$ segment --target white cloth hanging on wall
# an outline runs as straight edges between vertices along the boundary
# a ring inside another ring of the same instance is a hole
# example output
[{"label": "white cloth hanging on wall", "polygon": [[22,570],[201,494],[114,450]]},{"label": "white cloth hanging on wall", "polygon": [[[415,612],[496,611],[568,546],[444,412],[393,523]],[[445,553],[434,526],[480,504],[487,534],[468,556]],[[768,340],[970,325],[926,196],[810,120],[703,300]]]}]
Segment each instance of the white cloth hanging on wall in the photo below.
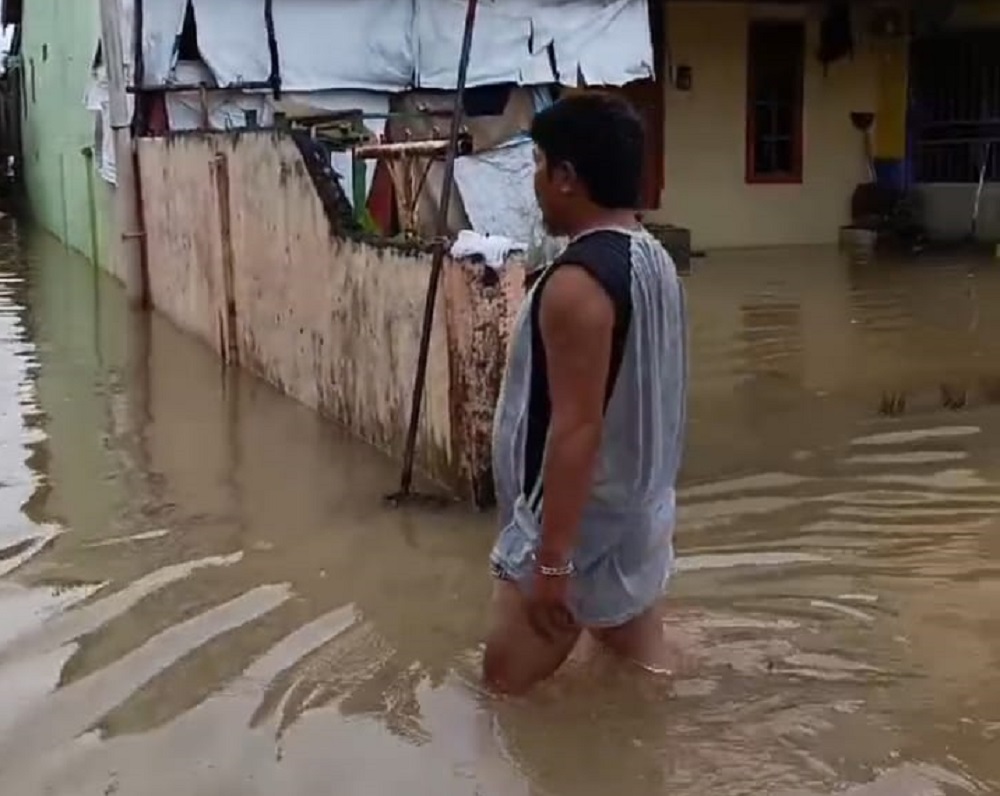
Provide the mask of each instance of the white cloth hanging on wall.
[{"label": "white cloth hanging on wall", "polygon": [[93,73],[85,91],[84,102],[86,109],[94,113],[97,124],[95,128],[94,165],[101,177],[112,185],[116,185],[116,158],[113,134],[110,121],[110,99],[108,82],[105,67],[99,66],[91,72]]},{"label": "white cloth hanging on wall", "polygon": [[[176,62],[176,47],[178,37],[182,30],[188,0],[143,0],[143,50],[144,82],[149,85],[157,85],[166,81]],[[121,8],[121,30],[124,61],[130,73],[134,59],[135,42],[134,35],[135,0],[119,0]]]},{"label": "white cloth hanging on wall", "polygon": [[[208,119],[208,129],[217,130],[241,129],[249,126],[250,115],[255,116],[257,127],[268,127],[274,124],[274,108],[271,96],[268,92],[211,91],[206,93],[205,100]],[[202,107],[202,98],[198,92],[176,92],[165,95],[169,127],[173,131],[205,129],[205,112]],[[175,69],[176,80],[181,83],[213,83],[212,73],[204,64],[196,62],[179,62]]]}]

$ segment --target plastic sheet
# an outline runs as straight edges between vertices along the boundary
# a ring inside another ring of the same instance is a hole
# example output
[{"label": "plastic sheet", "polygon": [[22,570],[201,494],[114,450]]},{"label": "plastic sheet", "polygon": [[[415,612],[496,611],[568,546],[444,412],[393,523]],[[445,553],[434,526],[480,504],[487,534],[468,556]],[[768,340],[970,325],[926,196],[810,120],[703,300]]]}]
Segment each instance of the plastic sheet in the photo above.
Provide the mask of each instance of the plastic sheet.
[{"label": "plastic sheet", "polygon": [[[273,125],[273,105],[270,95],[260,92],[208,92],[205,97],[208,119],[208,129],[221,130],[248,128],[251,115],[256,117],[256,126],[265,127]],[[201,96],[198,92],[167,93],[166,101],[169,125],[172,131],[195,130],[205,128]],[[176,79],[182,83],[200,83],[211,79],[211,73],[203,64],[186,62],[176,65]]]},{"label": "plastic sheet", "polygon": [[[455,87],[466,5],[462,0],[275,0],[274,17],[283,85],[287,91],[314,91],[334,88],[394,92],[412,88],[451,89]],[[569,85],[619,85],[653,75],[653,59],[647,0],[487,0],[479,5],[468,79],[469,87],[505,83],[535,85],[557,82]],[[201,52],[220,84],[265,81],[271,73],[270,58],[261,0],[193,0]],[[165,10],[157,13],[170,28],[174,18]],[[556,72],[552,67],[550,48],[555,56]],[[179,0],[165,0],[169,8]]]},{"label": "plastic sheet", "polygon": [[[412,44],[413,8],[412,3],[389,0],[274,0],[273,12],[283,89],[290,91],[314,91],[334,88],[379,91],[400,91],[412,84],[415,58]],[[271,75],[271,65],[262,0],[192,0],[198,29],[198,42],[203,57],[221,84],[264,81]]]},{"label": "plastic sheet", "polygon": [[[565,85],[622,85],[634,80],[653,76],[653,57],[648,0],[505,0],[501,3],[482,3],[478,12],[469,75],[469,86],[508,82],[531,85],[559,82]],[[418,46],[417,79],[419,87],[446,89],[455,88],[466,0],[417,0],[416,25]],[[555,54],[556,73],[552,68],[549,49]]]}]

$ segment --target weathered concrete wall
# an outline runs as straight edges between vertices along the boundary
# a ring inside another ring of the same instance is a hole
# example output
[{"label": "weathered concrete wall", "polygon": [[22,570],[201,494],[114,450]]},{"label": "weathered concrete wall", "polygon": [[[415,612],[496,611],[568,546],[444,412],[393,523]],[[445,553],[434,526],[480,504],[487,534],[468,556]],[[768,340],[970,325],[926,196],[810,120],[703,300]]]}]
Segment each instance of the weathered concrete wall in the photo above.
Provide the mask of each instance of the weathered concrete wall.
[{"label": "weathered concrete wall", "polygon": [[449,354],[450,394],[455,463],[462,483],[478,506],[491,505],[495,499],[491,468],[493,417],[497,394],[502,380],[511,329],[524,295],[524,269],[513,265],[499,272],[482,267],[453,264],[444,273],[444,292]]},{"label": "weathered concrete wall", "polygon": [[217,195],[212,168],[216,152],[212,144],[193,138],[140,140],[140,175],[143,193],[143,210],[149,260],[149,286],[151,302],[183,329],[209,342],[221,354],[218,336],[218,315],[224,311],[225,299],[222,289],[221,236]]},{"label": "weathered concrete wall", "polygon": [[[279,133],[255,132],[239,134],[200,134],[141,140],[139,147],[152,303],[181,326],[307,405],[326,413],[366,440],[395,455],[403,448],[431,259],[426,253],[335,237],[295,143]],[[524,276],[520,268],[511,266],[492,286],[482,284],[483,268],[448,261],[445,266],[431,342],[428,378],[418,445],[418,467],[466,497],[488,497],[489,427],[506,345],[507,330]]]}]

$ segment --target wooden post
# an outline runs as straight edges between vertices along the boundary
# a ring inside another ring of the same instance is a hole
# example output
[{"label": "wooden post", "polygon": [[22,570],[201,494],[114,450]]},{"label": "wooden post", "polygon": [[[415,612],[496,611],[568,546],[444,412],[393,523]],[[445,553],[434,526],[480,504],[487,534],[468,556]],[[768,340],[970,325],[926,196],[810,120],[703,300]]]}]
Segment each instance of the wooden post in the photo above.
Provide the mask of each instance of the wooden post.
[{"label": "wooden post", "polygon": [[124,56],[120,21],[120,7],[117,0],[100,0],[100,9],[103,58],[108,77],[110,122],[114,143],[116,166],[116,187],[114,192],[113,235],[109,252],[124,283],[130,305],[141,306],[146,292],[143,283],[142,263],[141,222],[139,216],[137,182],[127,98]]},{"label": "wooden post", "polygon": [[222,280],[224,293],[224,306],[221,327],[220,352],[226,364],[237,365],[239,358],[237,312],[235,300],[234,256],[232,236],[232,219],[230,203],[230,178],[227,156],[219,152],[215,157],[212,167],[217,195],[221,241]]}]

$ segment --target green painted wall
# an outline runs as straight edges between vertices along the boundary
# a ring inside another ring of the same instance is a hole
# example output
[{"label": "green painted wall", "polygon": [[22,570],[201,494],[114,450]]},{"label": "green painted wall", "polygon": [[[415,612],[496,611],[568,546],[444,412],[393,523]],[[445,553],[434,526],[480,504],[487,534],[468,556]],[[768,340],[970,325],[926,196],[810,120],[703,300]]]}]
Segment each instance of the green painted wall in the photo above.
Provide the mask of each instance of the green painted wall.
[{"label": "green painted wall", "polygon": [[[94,250],[103,264],[111,194],[110,187],[87,164],[81,150],[95,145],[95,115],[84,108],[84,96],[100,31],[98,0],[33,0],[25,3],[22,36],[26,117],[24,121],[24,168],[29,202],[36,221],[70,246],[89,257]],[[97,220],[96,242],[92,232],[88,180],[92,180]]]}]

